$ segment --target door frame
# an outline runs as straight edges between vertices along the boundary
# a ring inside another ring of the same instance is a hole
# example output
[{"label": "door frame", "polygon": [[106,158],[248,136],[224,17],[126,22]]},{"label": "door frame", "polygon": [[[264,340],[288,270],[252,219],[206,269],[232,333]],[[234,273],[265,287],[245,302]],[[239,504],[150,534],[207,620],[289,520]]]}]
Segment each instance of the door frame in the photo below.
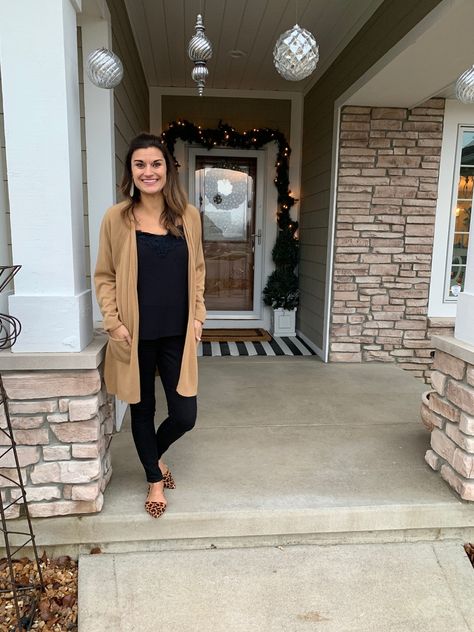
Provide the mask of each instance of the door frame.
[{"label": "door frame", "polygon": [[205,328],[239,328],[268,327],[269,319],[262,298],[262,291],[268,274],[266,244],[268,244],[268,224],[265,211],[266,183],[267,170],[266,149],[256,150],[217,148],[208,150],[195,145],[186,145],[185,149],[188,175],[188,193],[190,202],[195,204],[195,167],[197,155],[206,155],[224,157],[257,158],[257,170],[255,194],[255,232],[261,231],[261,244],[255,239],[254,262],[254,312],[244,312],[240,314],[229,312],[208,312]]}]

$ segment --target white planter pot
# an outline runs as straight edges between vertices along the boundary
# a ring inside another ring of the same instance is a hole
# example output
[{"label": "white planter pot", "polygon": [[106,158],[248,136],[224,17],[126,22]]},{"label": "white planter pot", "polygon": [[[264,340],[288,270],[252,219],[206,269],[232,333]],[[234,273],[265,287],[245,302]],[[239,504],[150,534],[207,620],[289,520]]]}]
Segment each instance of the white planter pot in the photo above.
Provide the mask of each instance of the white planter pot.
[{"label": "white planter pot", "polygon": [[272,335],[280,337],[283,336],[296,336],[295,326],[296,320],[296,308],[292,310],[286,310],[282,308],[273,309],[272,330]]}]

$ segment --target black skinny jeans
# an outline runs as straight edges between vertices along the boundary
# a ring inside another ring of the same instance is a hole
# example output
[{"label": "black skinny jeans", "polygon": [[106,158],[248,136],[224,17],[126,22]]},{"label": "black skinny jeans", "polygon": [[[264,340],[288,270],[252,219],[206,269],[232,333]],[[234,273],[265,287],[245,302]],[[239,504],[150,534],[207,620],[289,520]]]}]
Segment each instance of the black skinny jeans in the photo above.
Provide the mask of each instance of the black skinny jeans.
[{"label": "black skinny jeans", "polygon": [[[132,432],[138,455],[145,470],[147,482],[158,482],[164,478],[157,462],[171,444],[194,427],[197,413],[197,396],[185,397],[177,393],[176,389],[179,379],[185,336],[171,336],[148,341],[139,340],[138,354],[140,378],[141,402],[130,405],[131,411]],[[168,409],[168,416],[155,431],[154,419],[156,406],[155,397],[155,374],[157,366],[166,397]]]}]

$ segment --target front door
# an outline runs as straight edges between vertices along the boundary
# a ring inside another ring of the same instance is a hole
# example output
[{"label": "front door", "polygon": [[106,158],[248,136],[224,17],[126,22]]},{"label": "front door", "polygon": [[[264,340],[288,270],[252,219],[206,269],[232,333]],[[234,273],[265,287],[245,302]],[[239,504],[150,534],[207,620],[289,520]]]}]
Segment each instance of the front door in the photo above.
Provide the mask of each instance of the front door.
[{"label": "front door", "polygon": [[257,213],[256,195],[257,179],[257,157],[196,154],[195,159],[195,203],[201,214],[203,225],[203,244],[206,267],[206,279],[205,296],[208,318],[215,320],[238,320],[261,318],[261,262],[262,222],[261,213]]}]

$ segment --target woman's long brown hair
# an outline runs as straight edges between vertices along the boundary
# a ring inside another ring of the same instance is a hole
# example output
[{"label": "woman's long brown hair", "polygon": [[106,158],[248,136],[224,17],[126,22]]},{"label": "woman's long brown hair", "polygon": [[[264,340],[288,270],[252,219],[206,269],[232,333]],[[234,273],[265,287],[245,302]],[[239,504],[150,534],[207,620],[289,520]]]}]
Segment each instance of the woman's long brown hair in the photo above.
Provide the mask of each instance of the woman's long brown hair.
[{"label": "woman's long brown hair", "polygon": [[140,199],[140,190],[135,186],[133,196],[130,195],[131,186],[133,182],[131,164],[133,154],[136,150],[155,147],[161,151],[164,157],[167,169],[165,186],[162,191],[165,204],[162,216],[162,222],[165,229],[177,237],[182,235],[177,226],[183,223],[181,219],[185,211],[188,202],[187,197],[180,183],[176,166],[174,160],[166,146],[158,136],[142,132],[131,141],[125,160],[124,172],[120,188],[127,203],[122,212],[123,216],[133,219],[133,209]]}]

